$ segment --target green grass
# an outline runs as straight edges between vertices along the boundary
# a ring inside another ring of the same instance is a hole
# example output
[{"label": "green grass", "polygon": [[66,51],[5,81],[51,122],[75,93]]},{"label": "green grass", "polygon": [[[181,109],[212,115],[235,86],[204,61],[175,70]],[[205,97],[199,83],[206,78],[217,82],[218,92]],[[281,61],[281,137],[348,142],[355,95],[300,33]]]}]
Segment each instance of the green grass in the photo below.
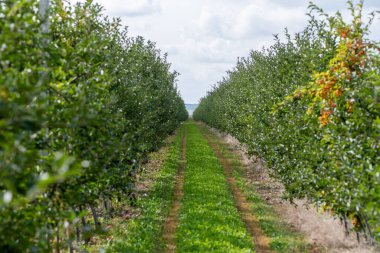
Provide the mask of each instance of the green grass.
[{"label": "green grass", "polygon": [[252,211],[255,214],[259,221],[261,229],[263,230],[264,234],[270,238],[270,247],[273,251],[278,252],[307,252],[307,245],[303,238],[301,234],[295,231],[285,222],[279,218],[282,217],[272,209],[273,208],[258,196],[254,187],[254,186],[248,184],[246,180],[243,177],[241,171],[235,170],[234,177],[238,186],[246,196],[249,196],[248,200],[251,205]]},{"label": "green grass", "polygon": [[143,212],[139,216],[130,220],[119,220],[119,222],[110,233],[113,237],[109,247],[107,248],[107,252],[160,252],[164,245],[161,235],[163,224],[167,216],[173,200],[173,192],[175,184],[175,177],[178,167],[181,149],[181,140],[183,132],[183,126],[179,132],[172,147],[168,151],[166,159],[152,188],[146,197],[137,199],[137,207]]},{"label": "green grass", "polygon": [[301,234],[295,231],[283,220],[281,219],[279,214],[257,194],[255,187],[251,184],[248,181],[245,177],[247,167],[246,169],[242,164],[239,157],[228,149],[228,145],[222,141],[212,133],[204,127],[200,127],[204,131],[211,137],[212,141],[218,145],[222,152],[223,156],[230,160],[232,166],[234,171],[233,176],[236,181],[237,185],[246,197],[252,208],[252,213],[256,216],[259,221],[260,226],[263,232],[270,240],[270,248],[275,252],[283,253],[288,252],[307,252],[308,246]]},{"label": "green grass", "polygon": [[184,191],[184,196],[181,204],[179,222],[176,236],[177,248],[178,252],[254,252],[250,236],[246,230],[244,225],[235,206],[234,202],[221,166],[213,151],[194,123],[190,121],[186,126],[188,135],[187,146]]},{"label": "green grass", "polygon": [[[173,194],[181,149],[181,138],[185,128],[187,128],[187,143],[184,194],[181,204],[176,237],[177,252],[254,252],[250,236],[245,227],[237,210],[222,168],[212,149],[194,122],[190,121],[181,128],[175,140],[171,145],[165,156],[165,161],[161,169],[154,176],[155,180],[151,189],[145,197],[140,196],[137,200],[137,209],[141,210],[141,215],[129,220],[119,217],[104,221],[103,225],[111,224],[113,228],[100,234],[96,244],[86,246],[84,251],[99,252],[102,248],[109,252],[162,252],[165,246],[162,237],[162,228],[173,201]],[[308,246],[303,239],[302,235],[292,230],[280,217],[256,192],[254,186],[249,183],[245,176],[247,168],[242,165],[239,156],[229,150],[227,145],[202,126],[201,131],[206,131],[211,138],[219,147],[223,154],[230,162],[233,167],[233,175],[237,184],[251,205],[252,213],[256,216],[265,235],[271,239],[270,246],[274,252],[307,252]]]}]

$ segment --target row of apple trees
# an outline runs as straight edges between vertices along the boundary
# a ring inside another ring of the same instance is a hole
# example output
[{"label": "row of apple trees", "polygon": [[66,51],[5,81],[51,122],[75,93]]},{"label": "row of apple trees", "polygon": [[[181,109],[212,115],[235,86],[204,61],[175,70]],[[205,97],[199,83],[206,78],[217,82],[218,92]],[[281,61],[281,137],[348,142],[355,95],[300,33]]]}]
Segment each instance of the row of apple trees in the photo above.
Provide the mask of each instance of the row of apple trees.
[{"label": "row of apple trees", "polygon": [[[119,199],[131,194],[135,175],[139,164],[149,152],[158,148],[166,136],[174,131],[188,116],[183,102],[176,87],[177,73],[171,71],[165,55],[156,48],[155,44],[140,37],[134,38],[129,37],[126,29],[121,29],[120,20],[107,18],[102,12],[102,8],[90,1],[75,6],[59,0],[51,1],[48,18],[38,14],[38,1],[21,0],[17,1],[1,1],[0,6],[0,220],[0,252],[48,252],[72,245],[73,238],[79,239],[82,234],[85,210],[92,209],[95,220],[99,223],[96,206],[100,199]],[[50,30],[43,31],[41,25],[50,23]]]},{"label": "row of apple trees", "polygon": [[306,198],[321,208],[341,218],[347,228],[362,232],[368,239],[380,241],[380,64],[379,43],[368,39],[369,26],[375,17],[371,14],[369,23],[364,23],[362,17],[363,3],[356,5],[349,1],[349,9],[352,15],[352,22],[346,23],[338,12],[335,16],[328,16],[315,5],[310,5],[309,24],[303,31],[292,36],[286,33],[285,41],[276,38],[273,45],[260,51],[252,51],[249,57],[240,59],[235,67],[207,96],[202,99],[198,108],[194,113],[194,119],[201,120],[214,127],[231,134],[247,145],[251,153],[261,157],[274,172],[274,176],[281,180],[286,189],[286,197],[291,200],[295,198]]}]

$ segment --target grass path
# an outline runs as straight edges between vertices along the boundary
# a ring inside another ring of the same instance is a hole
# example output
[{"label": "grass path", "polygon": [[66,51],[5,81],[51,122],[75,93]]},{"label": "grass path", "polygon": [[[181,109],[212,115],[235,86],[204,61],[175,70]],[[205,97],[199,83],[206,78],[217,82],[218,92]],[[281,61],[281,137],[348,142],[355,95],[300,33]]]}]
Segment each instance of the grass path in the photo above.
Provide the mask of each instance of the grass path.
[{"label": "grass path", "polygon": [[186,163],[184,189],[184,194],[180,209],[179,222],[176,236],[177,250],[179,252],[254,252],[252,241],[250,235],[247,231],[244,223],[241,219],[225,176],[224,171],[213,150],[209,145],[194,122],[191,122],[186,125],[188,137],[186,155]]},{"label": "grass path", "polygon": [[203,134],[214,151],[217,157],[223,166],[225,175],[230,188],[232,191],[233,196],[241,218],[245,222],[246,227],[250,234],[255,245],[255,250],[258,252],[271,252],[269,244],[269,239],[262,231],[257,218],[252,212],[251,206],[244,195],[240,189],[237,185],[236,181],[233,175],[233,167],[228,159],[224,156],[220,147],[211,137],[209,132],[204,129],[202,129]]},{"label": "grass path", "polygon": [[247,168],[242,165],[240,158],[235,155],[223,141],[204,126],[189,120],[181,126],[175,139],[165,153],[162,165],[146,175],[155,175],[150,188],[145,194],[139,195],[135,208],[137,215],[127,219],[120,217],[112,219],[109,223],[112,229],[100,240],[101,244],[88,248],[89,252],[95,252],[102,248],[109,252],[240,252],[255,252],[259,253],[274,252],[318,252],[311,249],[305,244],[301,235],[294,232],[287,226],[268,204],[257,195],[254,187],[245,176]]}]

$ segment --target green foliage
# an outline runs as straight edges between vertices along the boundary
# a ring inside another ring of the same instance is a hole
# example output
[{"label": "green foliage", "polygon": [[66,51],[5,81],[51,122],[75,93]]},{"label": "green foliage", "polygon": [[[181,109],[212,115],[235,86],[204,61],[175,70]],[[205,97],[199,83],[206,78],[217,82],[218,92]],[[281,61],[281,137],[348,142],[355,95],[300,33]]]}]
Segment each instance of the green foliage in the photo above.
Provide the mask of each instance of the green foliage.
[{"label": "green foliage", "polygon": [[[68,234],[79,220],[76,214],[83,207],[94,204],[100,197],[117,198],[130,193],[139,162],[151,151],[159,147],[163,138],[174,131],[182,120],[187,119],[187,113],[175,85],[177,74],[170,71],[170,65],[152,42],[147,42],[142,38],[129,38],[125,29],[121,30],[120,20],[110,20],[102,14],[101,7],[89,1],[73,6],[58,0],[52,2],[50,12],[50,32],[45,34],[41,32],[37,1],[24,0],[20,1],[5,1],[0,4],[0,84],[0,217],[0,251],[52,251],[53,238],[65,229]],[[62,240],[62,247],[66,247],[66,239]]]},{"label": "green foliage", "polygon": [[[350,1],[350,7],[353,17],[353,23],[345,23],[339,13],[333,17],[328,16],[315,6],[311,5],[310,21],[305,30],[292,36],[286,34],[287,40],[283,42],[276,38],[275,44],[261,51],[252,51],[249,57],[240,59],[235,67],[223,81],[202,100],[193,117],[221,130],[229,133],[248,145],[250,152],[261,157],[274,171],[275,176],[282,181],[286,189],[285,198],[306,198],[325,210],[329,210],[345,221],[350,219],[355,229],[365,232],[380,241],[379,227],[380,201],[380,134],[379,121],[380,117],[379,96],[379,44],[366,39],[368,30],[361,17],[362,3],[355,8]],[[324,73],[327,81],[333,80],[337,65],[345,60],[352,65],[343,66],[350,77],[343,80],[339,79],[336,84],[343,88],[336,87],[331,90],[344,92],[333,96],[316,95],[313,91],[318,92],[326,88],[309,83],[317,82]],[[310,105],[322,106],[321,111],[310,110]],[[321,20],[313,17],[314,10],[323,15]],[[331,115],[331,121],[320,118],[325,115]],[[367,50],[364,54],[359,51],[365,46]],[[357,48],[348,43],[357,42]],[[324,98],[333,98],[334,104]],[[354,35],[345,35],[344,32],[352,32]]]},{"label": "green foliage", "polygon": [[188,138],[187,145],[184,187],[184,196],[181,205],[179,217],[179,223],[176,236],[177,248],[178,252],[208,252],[212,251],[221,252],[253,252],[253,247],[249,233],[247,232],[236,208],[222,168],[212,149],[193,121],[186,125]]}]

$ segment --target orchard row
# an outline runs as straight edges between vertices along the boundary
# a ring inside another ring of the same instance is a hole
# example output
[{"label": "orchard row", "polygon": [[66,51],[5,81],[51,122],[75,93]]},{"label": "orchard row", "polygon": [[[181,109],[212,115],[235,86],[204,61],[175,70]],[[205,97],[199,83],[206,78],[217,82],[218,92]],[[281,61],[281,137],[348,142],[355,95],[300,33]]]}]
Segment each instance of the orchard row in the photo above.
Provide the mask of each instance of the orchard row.
[{"label": "orchard row", "polygon": [[[47,20],[40,20],[37,1],[24,0],[20,1],[5,1],[0,4],[0,215],[0,252],[51,252],[53,245],[57,248],[70,246],[76,229],[77,238],[86,231],[84,217],[86,209],[92,209],[96,225],[99,221],[96,206],[100,202],[105,204],[132,194],[134,177],[148,152],[157,149],[167,135],[172,133],[188,116],[183,102],[176,87],[177,73],[171,71],[165,55],[160,52],[153,43],[141,37],[135,38],[128,36],[127,29],[121,29],[120,20],[109,18],[103,15],[101,7],[88,1],[74,6],[59,0],[52,0]],[[40,25],[50,23],[50,30],[44,32]]]},{"label": "orchard row", "polygon": [[337,216],[345,223],[347,228],[362,232],[372,240],[380,240],[380,85],[380,66],[379,43],[368,39],[369,29],[373,14],[369,23],[364,23],[362,17],[362,3],[356,6],[349,2],[349,9],[352,14],[352,23],[346,23],[338,12],[335,16],[328,16],[318,6],[310,5],[309,23],[303,31],[292,36],[287,33],[285,42],[276,37],[274,45],[260,51],[252,51],[248,57],[240,59],[235,67],[201,102],[194,114],[194,119],[202,121],[234,136],[247,145],[251,153],[262,158],[286,188],[285,196],[289,199],[306,198],[321,209]]}]

